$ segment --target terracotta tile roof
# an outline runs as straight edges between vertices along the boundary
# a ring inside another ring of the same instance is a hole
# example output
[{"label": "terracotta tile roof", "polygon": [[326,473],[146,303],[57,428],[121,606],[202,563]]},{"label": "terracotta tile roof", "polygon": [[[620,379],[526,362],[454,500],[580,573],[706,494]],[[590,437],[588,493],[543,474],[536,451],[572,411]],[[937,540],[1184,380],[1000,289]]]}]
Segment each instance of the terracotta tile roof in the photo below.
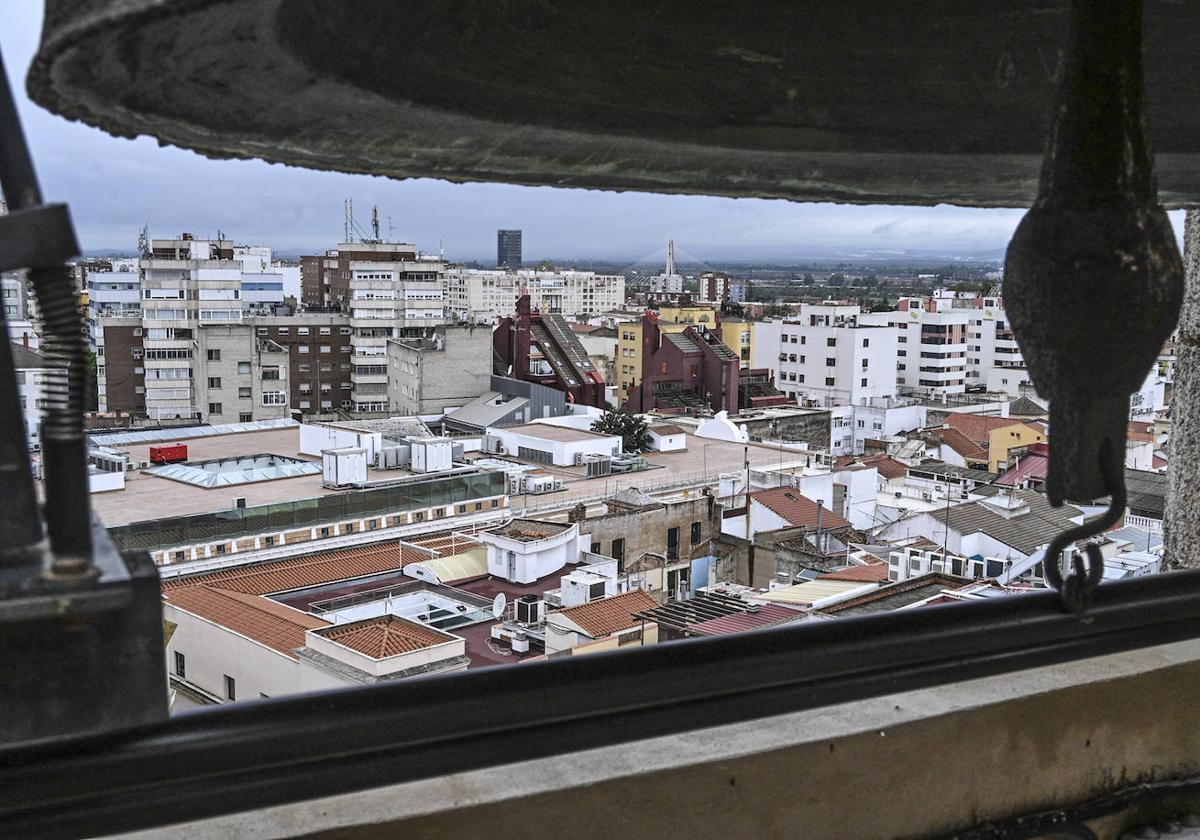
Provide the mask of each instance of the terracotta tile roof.
[{"label": "terracotta tile roof", "polygon": [[[763,490],[750,494],[753,500],[765,506],[783,518],[792,526],[816,526],[818,506],[816,502],[805,497],[797,490],[785,487]],[[822,508],[821,519],[822,528],[848,527],[852,523],[827,508]]]},{"label": "terracotta tile roof", "polygon": [[942,442],[968,461],[987,461],[987,451],[961,431],[952,427],[943,429],[938,429],[935,433]]},{"label": "terracotta tile roof", "polygon": [[640,621],[633,617],[635,613],[653,609],[658,606],[654,598],[644,590],[637,589],[626,593],[559,610],[552,613],[566,617],[579,626],[594,640],[637,625]]},{"label": "terracotta tile roof", "polygon": [[649,430],[659,435],[677,435],[686,433],[684,429],[677,425],[671,424],[662,424],[649,426]]},{"label": "terracotta tile roof", "polygon": [[187,578],[178,578],[163,582],[164,592],[196,585],[218,586],[224,589],[256,595],[286,591],[396,570],[416,561],[428,559],[428,553],[407,548],[399,550],[395,542],[390,541],[350,548],[225,569]]},{"label": "terracotta tile roof", "polygon": [[167,603],[192,614],[211,621],[273,649],[296,658],[292,651],[305,645],[305,631],[330,626],[324,620],[259,596],[210,586],[194,585],[171,590],[164,596]]},{"label": "terracotta tile roof", "polygon": [[857,464],[876,468],[880,475],[889,480],[903,477],[907,474],[908,466],[886,454],[877,454],[866,456],[856,456],[848,455],[838,457],[835,461],[835,469],[843,469]]},{"label": "terracotta tile roof", "polygon": [[391,614],[361,621],[333,626],[318,633],[329,640],[375,659],[382,659],[416,651],[449,641],[445,636],[421,624]]},{"label": "terracotta tile roof", "polygon": [[989,434],[994,430],[1022,424],[1020,419],[983,416],[974,414],[953,412],[947,415],[946,421],[950,428],[956,429],[966,435],[966,437],[980,445],[986,447],[989,442]]},{"label": "terracotta tile roof", "polygon": [[870,563],[870,564],[850,566],[844,569],[818,575],[819,579],[861,582],[874,582],[888,579],[888,563]]}]

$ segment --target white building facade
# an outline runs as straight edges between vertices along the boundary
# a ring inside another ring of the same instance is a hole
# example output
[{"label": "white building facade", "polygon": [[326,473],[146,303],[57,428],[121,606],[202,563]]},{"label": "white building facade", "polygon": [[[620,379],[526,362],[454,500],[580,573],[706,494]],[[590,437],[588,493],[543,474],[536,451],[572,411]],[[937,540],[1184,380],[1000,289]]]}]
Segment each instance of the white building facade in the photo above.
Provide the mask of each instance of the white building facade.
[{"label": "white building facade", "polygon": [[451,317],[460,321],[493,324],[502,318],[515,315],[516,300],[523,292],[530,295],[532,307],[536,310],[574,316],[590,317],[622,306],[625,295],[625,278],[620,275],[608,275],[585,271],[491,270],[453,268],[446,271],[444,283],[446,303]]}]

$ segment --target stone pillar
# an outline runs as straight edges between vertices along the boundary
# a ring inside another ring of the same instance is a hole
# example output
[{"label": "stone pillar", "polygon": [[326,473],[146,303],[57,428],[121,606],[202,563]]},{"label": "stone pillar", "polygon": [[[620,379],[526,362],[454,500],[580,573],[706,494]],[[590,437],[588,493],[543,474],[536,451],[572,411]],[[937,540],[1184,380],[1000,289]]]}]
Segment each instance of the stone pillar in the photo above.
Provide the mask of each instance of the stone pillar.
[{"label": "stone pillar", "polygon": [[1169,443],[1168,496],[1165,528],[1166,544],[1166,562],[1174,568],[1200,568],[1200,209],[1189,209],[1186,214],[1184,241],[1185,293],[1178,329],[1178,341]]}]

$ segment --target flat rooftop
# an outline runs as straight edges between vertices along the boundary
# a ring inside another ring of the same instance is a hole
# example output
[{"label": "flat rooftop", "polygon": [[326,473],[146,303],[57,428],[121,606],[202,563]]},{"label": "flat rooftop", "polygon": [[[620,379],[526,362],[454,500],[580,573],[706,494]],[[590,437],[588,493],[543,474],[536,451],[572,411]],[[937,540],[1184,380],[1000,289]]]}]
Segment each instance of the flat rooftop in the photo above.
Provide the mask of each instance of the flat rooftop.
[{"label": "flat rooftop", "polygon": [[562,442],[589,441],[616,436],[562,426],[540,423],[531,423],[514,426],[501,427],[502,431],[513,432],[532,437]]},{"label": "flat rooftop", "polygon": [[[103,523],[108,527],[161,518],[233,509],[238,498],[244,498],[247,506],[278,503],[342,492],[323,487],[320,458],[299,454],[299,428],[293,427],[185,439],[180,441],[188,446],[188,462],[214,462],[271,453],[314,465],[317,469],[310,474],[240,484],[203,487],[138,470],[127,472],[125,489],[90,495],[92,507]],[[132,463],[150,462],[149,449],[152,443],[135,443],[109,446],[127,453]],[[368,480],[393,479],[411,474],[401,470],[377,471],[368,467]]]}]

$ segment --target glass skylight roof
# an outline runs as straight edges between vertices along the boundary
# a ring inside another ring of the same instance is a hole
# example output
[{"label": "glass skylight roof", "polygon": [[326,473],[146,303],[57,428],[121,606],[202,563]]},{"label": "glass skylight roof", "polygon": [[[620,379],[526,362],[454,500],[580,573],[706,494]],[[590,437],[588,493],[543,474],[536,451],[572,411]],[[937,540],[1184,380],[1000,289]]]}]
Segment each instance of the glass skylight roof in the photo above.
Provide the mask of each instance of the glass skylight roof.
[{"label": "glass skylight roof", "polygon": [[258,454],[190,463],[180,463],[150,467],[143,470],[145,473],[206,488],[213,488],[302,476],[322,473],[322,466],[311,462],[289,457],[270,454]]},{"label": "glass skylight roof", "polygon": [[289,417],[245,423],[222,424],[206,426],[180,427],[93,434],[88,437],[93,445],[106,446],[114,446],[182,440],[193,438],[217,436],[236,433],[298,427],[301,424]]}]

